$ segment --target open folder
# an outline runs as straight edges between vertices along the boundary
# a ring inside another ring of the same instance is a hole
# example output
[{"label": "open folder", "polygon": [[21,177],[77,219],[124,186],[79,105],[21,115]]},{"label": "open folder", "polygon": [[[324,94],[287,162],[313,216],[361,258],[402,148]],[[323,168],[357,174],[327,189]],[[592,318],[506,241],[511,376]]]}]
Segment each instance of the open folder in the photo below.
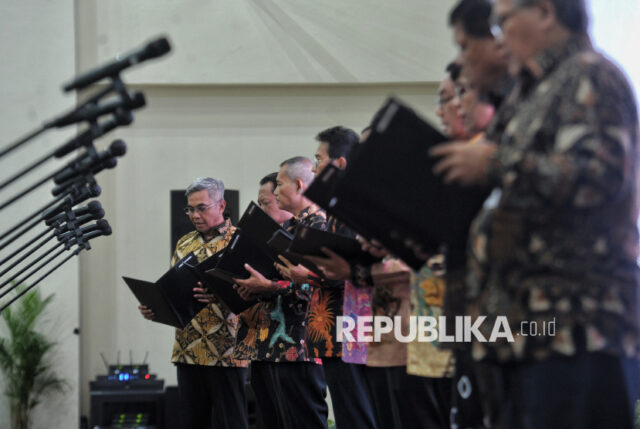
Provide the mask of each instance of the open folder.
[{"label": "open folder", "polygon": [[153,311],[155,316],[153,321],[182,329],[206,306],[195,299],[193,289],[201,279],[191,267],[197,265],[197,257],[191,253],[177,263],[155,282],[151,282],[125,277],[123,279],[141,304],[148,307]]},{"label": "open folder", "polygon": [[151,282],[127,277],[122,277],[140,303],[152,309],[155,316],[153,321],[182,329],[207,305],[194,298],[193,288],[198,287],[197,283],[201,282],[203,286],[225,303],[233,313],[238,314],[256,302],[243,300],[233,288],[233,284],[206,275],[206,271],[214,267],[223,253],[219,252],[199,264],[195,254],[190,253],[178,262],[159,279],[155,282]]},{"label": "open folder", "polygon": [[390,98],[372,125],[371,133],[365,142],[359,145],[343,174],[339,175],[336,183],[327,179],[325,189],[332,189],[332,195],[319,197],[307,192],[307,196],[366,238],[375,238],[414,269],[419,269],[426,261],[429,254],[440,251],[445,244],[448,248],[465,247],[469,226],[489,193],[484,190],[444,184],[441,176],[433,175],[432,170],[437,160],[428,155],[429,148],[447,140],[439,131],[398,100]]}]

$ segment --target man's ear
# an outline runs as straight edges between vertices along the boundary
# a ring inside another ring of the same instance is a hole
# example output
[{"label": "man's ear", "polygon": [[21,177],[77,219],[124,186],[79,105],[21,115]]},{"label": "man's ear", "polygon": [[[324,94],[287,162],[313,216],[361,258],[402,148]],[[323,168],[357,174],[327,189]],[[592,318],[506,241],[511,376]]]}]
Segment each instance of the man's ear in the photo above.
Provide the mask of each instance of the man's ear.
[{"label": "man's ear", "polygon": [[224,200],[222,200],[221,203],[222,212],[224,212],[225,208],[226,208],[226,201]]},{"label": "man's ear", "polygon": [[297,189],[301,194],[304,190],[304,184],[302,180],[300,179],[296,179],[295,183],[296,182]]},{"label": "man's ear", "polygon": [[552,2],[546,0],[538,3],[537,6],[539,9],[541,14],[542,22],[545,28],[550,28],[557,20],[557,16],[556,12],[555,7]]},{"label": "man's ear", "polygon": [[342,156],[335,160],[335,166],[342,170],[346,169],[347,163],[346,157]]}]

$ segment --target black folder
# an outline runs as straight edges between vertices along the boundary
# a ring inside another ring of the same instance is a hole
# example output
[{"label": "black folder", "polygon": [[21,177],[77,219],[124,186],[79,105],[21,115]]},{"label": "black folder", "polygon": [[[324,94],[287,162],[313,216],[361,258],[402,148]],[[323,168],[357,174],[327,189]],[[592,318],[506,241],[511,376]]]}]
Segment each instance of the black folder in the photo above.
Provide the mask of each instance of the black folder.
[{"label": "black folder", "polygon": [[269,279],[277,279],[281,278],[273,263],[278,261],[277,252],[267,244],[273,233],[282,228],[278,224],[253,202],[252,202],[247,209],[238,223],[238,227],[215,267],[207,271],[208,274],[233,284],[235,278],[247,279],[250,275],[243,265],[248,264]]},{"label": "black folder", "polygon": [[[268,243],[268,245],[274,249],[278,254],[283,256],[294,264],[299,264],[304,266],[312,272],[320,277],[324,277],[321,271],[315,264],[305,258],[303,254],[294,253],[289,250],[290,246],[293,241],[295,236],[287,231],[280,229],[274,233]],[[303,226],[297,226],[296,232],[301,228],[308,228]],[[283,264],[282,260],[278,260],[278,263]]]},{"label": "black folder", "polygon": [[442,177],[433,175],[432,168],[439,161],[429,156],[428,148],[448,140],[439,131],[398,100],[391,98],[386,103],[381,113],[373,123],[370,136],[358,148],[344,172],[333,185],[333,195],[315,201],[366,238],[374,238],[416,270],[422,266],[430,253],[441,251],[444,244],[449,248],[465,247],[469,225],[480,209],[489,192],[485,190],[443,184]]},{"label": "black folder", "polygon": [[190,253],[176,264],[154,283],[127,277],[122,277],[140,303],[152,309],[155,315],[154,321],[182,329],[207,305],[195,300],[193,289],[201,279],[191,267],[197,265],[197,259],[194,254]]},{"label": "black folder", "polygon": [[293,240],[294,235],[283,229],[281,229],[274,232],[271,237],[268,241],[267,244],[279,254],[284,255],[289,247],[289,246]]},{"label": "black folder", "polygon": [[304,256],[303,255],[317,256],[326,258],[326,256],[321,250],[322,246],[328,248],[341,256],[351,264],[370,265],[380,261],[380,258],[376,258],[368,252],[362,250],[361,244],[355,239],[310,227],[301,226],[296,229],[296,233],[288,248],[288,253]]},{"label": "black folder", "polygon": [[215,295],[226,304],[233,313],[239,314],[256,303],[255,300],[246,301],[239,295],[233,287],[233,283],[220,278],[208,275],[207,272],[215,268],[224,254],[224,249],[223,249],[196,266],[193,269],[205,288]]}]

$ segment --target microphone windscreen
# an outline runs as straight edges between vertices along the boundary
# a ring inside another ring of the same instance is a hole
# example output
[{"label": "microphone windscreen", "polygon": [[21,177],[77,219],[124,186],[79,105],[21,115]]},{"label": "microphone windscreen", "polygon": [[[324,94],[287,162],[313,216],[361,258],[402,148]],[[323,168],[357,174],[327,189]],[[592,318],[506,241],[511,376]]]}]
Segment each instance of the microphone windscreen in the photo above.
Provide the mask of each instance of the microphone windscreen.
[{"label": "microphone windscreen", "polygon": [[112,142],[109,148],[109,152],[110,152],[112,156],[118,156],[118,157],[123,155],[126,154],[127,147],[125,142],[121,139],[117,139]]},{"label": "microphone windscreen", "polygon": [[87,206],[89,210],[89,213],[98,213],[102,208],[101,203],[98,201],[90,201]]},{"label": "microphone windscreen", "polygon": [[172,49],[167,38],[166,37],[162,37],[151,42],[146,46],[144,58],[153,58],[165,55],[167,53]]}]

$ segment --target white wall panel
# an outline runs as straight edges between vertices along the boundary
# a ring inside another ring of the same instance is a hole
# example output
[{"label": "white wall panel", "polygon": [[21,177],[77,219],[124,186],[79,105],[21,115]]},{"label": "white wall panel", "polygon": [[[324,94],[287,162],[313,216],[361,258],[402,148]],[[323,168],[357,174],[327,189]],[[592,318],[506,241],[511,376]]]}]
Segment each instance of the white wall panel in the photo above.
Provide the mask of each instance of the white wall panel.
[{"label": "white wall panel", "polygon": [[[0,54],[2,61],[0,68],[0,148],[26,134],[54,115],[72,107],[76,101],[74,95],[62,96],[60,84],[74,75],[75,56],[74,2],[70,0],[36,0],[25,2],[2,1],[0,6]],[[60,342],[50,359],[59,376],[67,380],[70,388],[65,394],[48,397],[34,412],[33,429],[78,427],[79,418],[79,339],[72,331],[79,326],[78,297],[78,271],[77,259],[73,259],[41,283],[39,287],[43,296],[55,293],[55,297],[39,329],[51,339]],[[0,181],[3,181],[28,163],[32,162],[70,137],[74,130],[47,133],[9,156],[0,159]],[[30,213],[42,206],[51,199],[49,192],[52,186],[44,186],[0,213],[0,232],[4,232]],[[61,163],[51,162],[14,185],[0,191],[0,201],[6,200],[54,169]],[[0,427],[9,428],[9,410],[4,395],[0,393]],[[39,227],[23,237],[32,238],[44,229]],[[5,256],[17,248],[13,245],[0,252],[0,256]],[[26,282],[30,284],[46,270]],[[5,390],[0,377],[0,392]],[[0,335],[5,335],[5,330],[0,328]]]},{"label": "white wall panel", "polygon": [[129,81],[137,83],[169,84],[292,83],[416,82],[439,80],[444,65],[456,56],[445,20],[454,0],[332,0],[317,2],[302,0],[135,0],[112,0],[106,1],[86,0],[79,3],[79,18],[88,23],[82,26],[81,37],[93,51],[81,56],[80,67],[84,69],[111,58],[159,34],[168,34],[176,50],[161,66],[145,67],[130,74]]}]

